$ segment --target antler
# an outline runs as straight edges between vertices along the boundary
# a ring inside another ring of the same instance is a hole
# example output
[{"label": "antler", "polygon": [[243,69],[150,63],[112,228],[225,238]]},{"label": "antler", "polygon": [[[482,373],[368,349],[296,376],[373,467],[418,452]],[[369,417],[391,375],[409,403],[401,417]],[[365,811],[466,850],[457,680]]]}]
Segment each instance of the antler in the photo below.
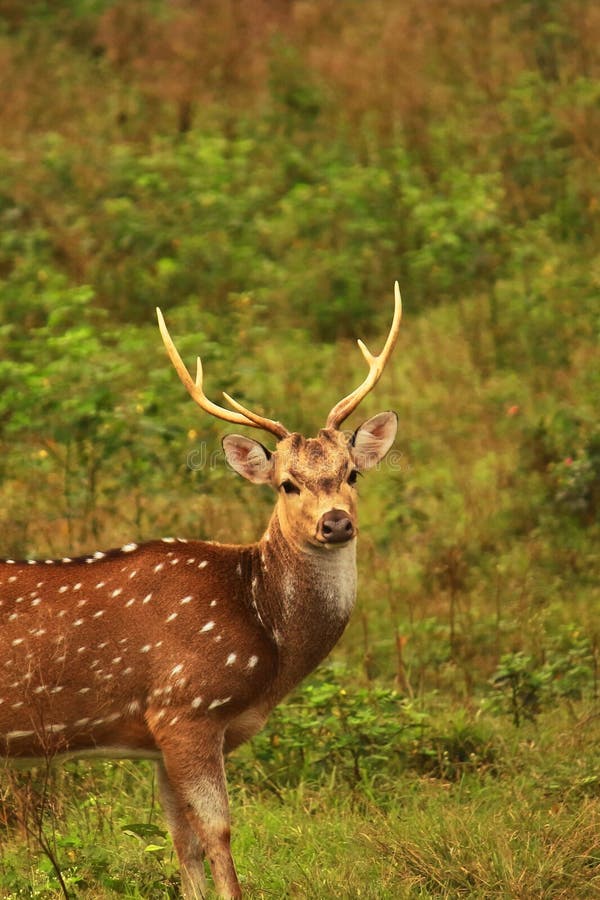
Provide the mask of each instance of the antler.
[{"label": "antler", "polygon": [[236,411],[228,410],[214,403],[207,398],[203,390],[203,373],[201,359],[197,357],[197,373],[194,381],[182,360],[168,332],[161,310],[157,306],[157,317],[162,338],[170,359],[182,382],[195,402],[207,413],[225,421],[239,425],[258,428],[266,431],[281,439],[289,435],[288,430],[279,422],[265,418],[249,410],[225,393],[223,394],[226,400]]},{"label": "antler", "polygon": [[397,341],[402,313],[401,299],[398,282],[395,281],[395,306],[393,319],[388,336],[382,351],[378,356],[373,356],[362,341],[358,339],[358,345],[369,367],[369,372],[364,382],[351,393],[335,405],[329,414],[326,424],[326,428],[337,429],[341,424],[356,408],[363,399],[372,389],[378,381]]}]

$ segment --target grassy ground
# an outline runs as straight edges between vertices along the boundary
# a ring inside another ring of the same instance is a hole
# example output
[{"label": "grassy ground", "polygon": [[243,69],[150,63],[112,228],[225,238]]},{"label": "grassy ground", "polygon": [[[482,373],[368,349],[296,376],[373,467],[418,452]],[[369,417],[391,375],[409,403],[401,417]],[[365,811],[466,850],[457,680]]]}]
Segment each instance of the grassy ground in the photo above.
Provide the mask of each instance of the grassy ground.
[{"label": "grassy ground", "polygon": [[[447,778],[434,766],[428,774],[408,769],[391,778],[386,758],[351,787],[342,769],[327,768],[307,744],[306,778],[293,785],[278,784],[277,765],[260,763],[248,749],[235,764],[232,780],[233,848],[247,897],[348,898],[474,897],[517,898],[591,898],[600,896],[600,781],[597,764],[600,717],[582,704],[547,712],[521,728],[482,715],[462,721],[472,737],[486,728],[486,754],[474,743],[470,756],[446,750]],[[153,801],[153,775],[149,764],[71,764],[51,775],[46,815],[39,833],[39,800],[27,810],[27,797],[34,785],[22,775],[18,795],[4,793],[1,812],[12,824],[2,829],[1,896],[62,896],[49,855],[59,862],[66,885],[83,897],[176,897],[177,869],[169,839],[164,836],[161,813]],[[437,721],[448,729],[448,709]],[[40,850],[40,833],[48,852]]]}]

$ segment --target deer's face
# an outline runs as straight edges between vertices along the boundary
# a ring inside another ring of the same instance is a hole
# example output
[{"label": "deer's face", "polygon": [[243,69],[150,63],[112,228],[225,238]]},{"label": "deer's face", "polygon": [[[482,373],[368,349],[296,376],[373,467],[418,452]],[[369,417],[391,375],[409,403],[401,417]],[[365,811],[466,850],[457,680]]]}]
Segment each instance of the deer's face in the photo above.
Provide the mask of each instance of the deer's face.
[{"label": "deer's face", "polygon": [[323,429],[316,438],[307,439],[296,433],[289,435],[280,441],[272,454],[258,442],[238,435],[227,436],[223,443],[228,462],[235,470],[254,483],[270,483],[278,495],[276,512],[283,534],[288,542],[297,546],[309,545],[327,550],[342,546],[355,538],[357,533],[356,484],[359,473],[376,465],[390,448],[396,434],[397,420],[393,412],[379,414],[366,422],[351,437],[335,429]]},{"label": "deer's face", "polygon": [[361,385],[335,404],[327,417],[326,426],[316,438],[306,439],[297,433],[291,433],[280,423],[253,412],[224,393],[225,399],[232,408],[228,410],[210,401],[204,392],[202,364],[198,358],[196,379],[192,379],[169,334],[161,312],[157,310],[160,330],[168,353],[186,389],[202,409],[222,420],[267,431],[278,439],[277,449],[273,454],[257,441],[237,435],[229,435],[222,441],[229,464],[244,477],[255,483],[270,483],[279,494],[275,513],[286,541],[296,546],[330,549],[347,545],[357,534],[355,484],[357,474],[376,465],[392,446],[398,421],[394,412],[380,413],[361,425],[349,439],[339,428],[379,380],[398,337],[402,309],[399,288],[396,282],[393,321],[382,351],[375,357],[361,340],[359,346],[369,368],[369,373]]}]

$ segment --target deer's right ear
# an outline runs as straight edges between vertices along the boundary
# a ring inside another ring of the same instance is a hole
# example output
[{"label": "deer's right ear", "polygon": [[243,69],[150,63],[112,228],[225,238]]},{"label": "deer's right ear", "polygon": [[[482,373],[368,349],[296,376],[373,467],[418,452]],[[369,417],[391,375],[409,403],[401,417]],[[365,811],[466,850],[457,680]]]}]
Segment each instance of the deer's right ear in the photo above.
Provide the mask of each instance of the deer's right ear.
[{"label": "deer's right ear", "polygon": [[272,477],[273,467],[272,453],[257,441],[243,436],[233,434],[224,437],[222,443],[227,461],[232,468],[239,474],[250,481],[257,484],[269,483]]}]

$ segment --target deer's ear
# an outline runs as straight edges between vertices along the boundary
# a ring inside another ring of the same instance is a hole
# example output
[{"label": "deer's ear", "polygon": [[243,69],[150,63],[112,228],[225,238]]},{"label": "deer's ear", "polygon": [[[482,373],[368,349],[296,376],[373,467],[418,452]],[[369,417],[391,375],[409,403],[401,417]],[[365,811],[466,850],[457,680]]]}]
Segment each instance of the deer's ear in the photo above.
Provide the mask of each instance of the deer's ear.
[{"label": "deer's ear", "polygon": [[365,471],[373,467],[382,460],[391,447],[396,436],[398,419],[395,412],[389,411],[378,414],[364,422],[355,432],[350,441],[351,451],[357,469]]},{"label": "deer's ear", "polygon": [[272,454],[258,441],[242,436],[233,434],[224,437],[222,443],[227,461],[234,470],[245,478],[254,483],[259,484],[270,482],[273,470]]}]

